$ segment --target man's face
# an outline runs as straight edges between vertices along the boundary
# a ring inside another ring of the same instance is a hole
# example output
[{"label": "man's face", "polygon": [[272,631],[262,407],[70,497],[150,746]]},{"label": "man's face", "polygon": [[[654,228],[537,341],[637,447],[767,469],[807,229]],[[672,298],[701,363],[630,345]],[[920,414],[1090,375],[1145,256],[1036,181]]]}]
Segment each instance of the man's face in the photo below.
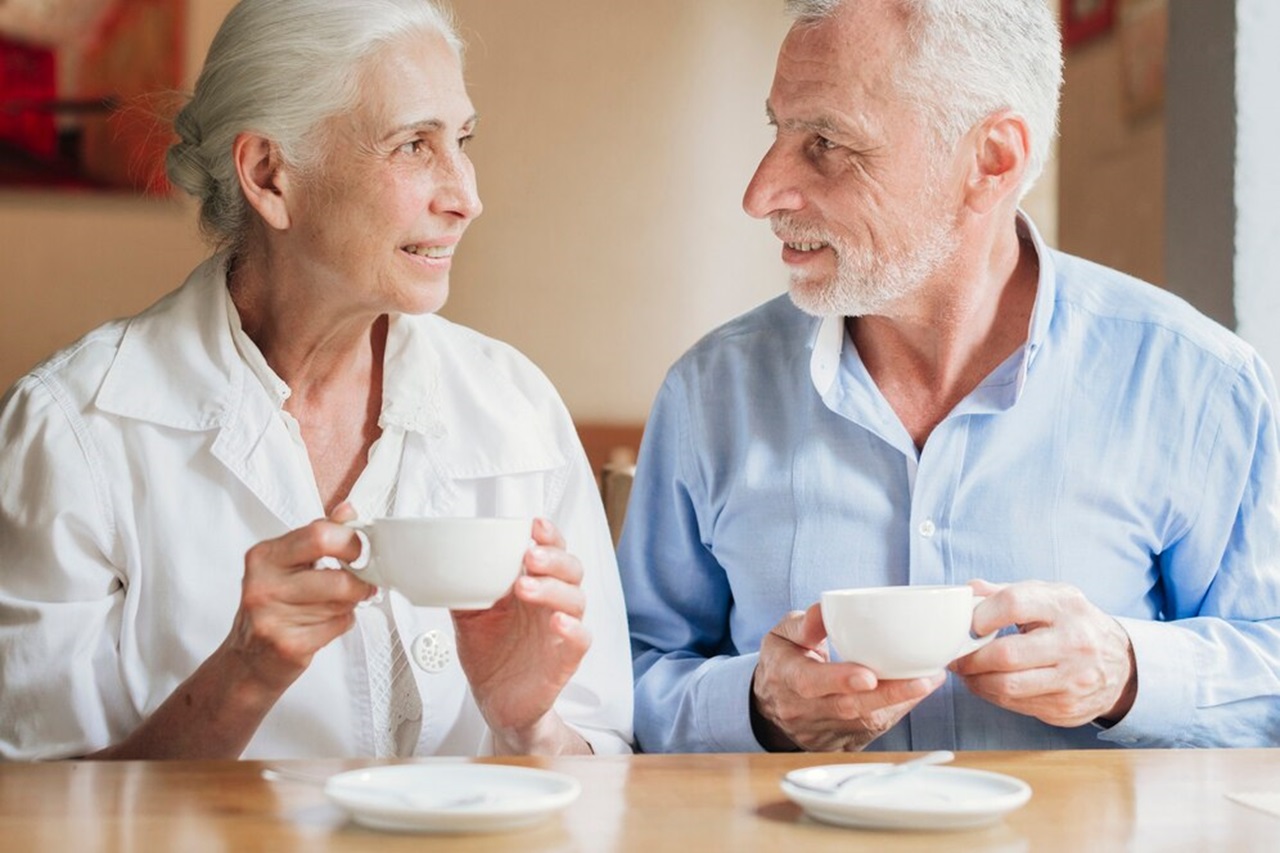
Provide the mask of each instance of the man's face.
[{"label": "man's face", "polygon": [[782,258],[791,271],[791,298],[801,309],[819,315],[891,314],[954,254],[959,238],[954,227],[958,198],[947,190],[952,170],[951,154],[942,152],[920,112],[894,95],[893,63],[906,49],[902,22],[886,3],[863,4],[846,8],[820,23],[794,26],[782,45],[767,106],[771,123],[777,128],[775,142],[760,164],[745,194],[744,207],[751,216],[770,219],[775,233],[783,242]]}]

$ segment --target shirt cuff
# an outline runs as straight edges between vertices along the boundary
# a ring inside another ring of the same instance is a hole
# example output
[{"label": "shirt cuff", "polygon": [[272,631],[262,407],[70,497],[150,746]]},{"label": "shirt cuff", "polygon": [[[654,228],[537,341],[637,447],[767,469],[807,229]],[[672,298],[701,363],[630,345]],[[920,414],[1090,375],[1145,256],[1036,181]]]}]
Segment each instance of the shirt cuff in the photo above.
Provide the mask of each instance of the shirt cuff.
[{"label": "shirt cuff", "polygon": [[763,748],[755,738],[750,720],[750,695],[752,680],[758,658],[757,652],[720,659],[715,666],[708,667],[702,678],[697,693],[696,707],[698,728],[706,734],[703,739],[713,751],[730,752],[764,752]]},{"label": "shirt cuff", "polygon": [[1188,676],[1188,665],[1194,661],[1194,649],[1186,640],[1183,631],[1167,623],[1149,620],[1116,617],[1132,642],[1137,678],[1137,692],[1133,705],[1125,717],[1109,728],[1099,732],[1099,739],[1125,746],[1177,746],[1180,733],[1187,732],[1192,724],[1191,711],[1195,706],[1194,683]]}]

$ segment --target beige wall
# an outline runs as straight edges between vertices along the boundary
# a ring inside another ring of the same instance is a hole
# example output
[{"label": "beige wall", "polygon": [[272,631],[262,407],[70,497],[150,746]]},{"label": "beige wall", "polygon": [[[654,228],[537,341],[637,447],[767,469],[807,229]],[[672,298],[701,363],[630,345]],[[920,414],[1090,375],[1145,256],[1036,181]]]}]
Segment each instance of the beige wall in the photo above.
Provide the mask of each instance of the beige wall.
[{"label": "beige wall", "polygon": [[[580,419],[631,421],[641,419],[669,361],[710,327],[782,290],[785,281],[768,228],[747,219],[738,206],[742,190],[769,137],[762,113],[776,46],[786,26],[777,0],[648,0],[644,3],[598,3],[591,0],[456,0],[469,49],[467,78],[484,124],[473,149],[486,211],[462,246],[446,315],[514,343],[544,367]],[[195,232],[193,207],[186,201],[10,193],[0,195],[0,387],[6,386],[38,359],[108,318],[135,312],[174,286],[206,252]],[[191,78],[231,0],[191,0]]]},{"label": "beige wall", "polygon": [[[666,368],[685,348],[712,327],[785,289],[785,274],[767,226],[749,219],[739,208],[742,191],[771,136],[762,115],[778,44],[786,28],[779,0],[654,0],[604,3],[587,0],[454,0],[468,43],[468,84],[483,121],[473,151],[486,208],[459,253],[447,316],[514,343],[546,370],[579,420],[642,421]],[[40,358],[106,319],[137,311],[171,288],[207,253],[195,232],[194,208],[184,201],[13,193],[0,195],[0,385],[5,387]],[[190,79],[230,0],[191,0]],[[1053,167],[1028,205],[1053,241],[1056,223]]]},{"label": "beige wall", "polygon": [[443,314],[517,345],[544,368],[579,419],[641,421],[668,365],[704,332],[785,288],[785,276],[768,226],[750,220],[740,209],[741,194],[770,137],[763,112],[778,42],[787,27],[778,0],[647,0],[643,3],[599,3],[580,0],[457,0],[455,6],[468,32],[468,81],[483,122],[473,150],[487,212],[472,228],[457,262],[453,292]]},{"label": "beige wall", "polygon": [[1059,247],[1163,286],[1164,282],[1164,123],[1162,109],[1130,116],[1123,99],[1121,43],[1114,32],[1070,51],[1067,56],[1060,131]]}]

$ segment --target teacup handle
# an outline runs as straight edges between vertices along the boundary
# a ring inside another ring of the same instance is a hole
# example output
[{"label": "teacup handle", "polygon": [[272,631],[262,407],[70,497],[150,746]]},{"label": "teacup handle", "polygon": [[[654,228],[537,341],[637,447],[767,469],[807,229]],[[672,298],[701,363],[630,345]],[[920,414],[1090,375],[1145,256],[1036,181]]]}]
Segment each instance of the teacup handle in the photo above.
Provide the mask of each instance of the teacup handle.
[{"label": "teacup handle", "polygon": [[343,523],[355,533],[360,545],[360,551],[355,559],[346,564],[347,568],[356,572],[363,572],[367,571],[370,576],[374,574],[371,565],[373,559],[371,542],[364,528],[369,527],[368,523],[357,520],[352,520]]},{"label": "teacup handle", "polygon": [[[983,647],[996,637],[999,631],[994,631],[986,635],[974,638],[970,637],[962,646],[960,650],[956,653],[955,658],[963,657]],[[974,596],[972,604],[974,610],[981,602],[985,600],[985,596]]]}]

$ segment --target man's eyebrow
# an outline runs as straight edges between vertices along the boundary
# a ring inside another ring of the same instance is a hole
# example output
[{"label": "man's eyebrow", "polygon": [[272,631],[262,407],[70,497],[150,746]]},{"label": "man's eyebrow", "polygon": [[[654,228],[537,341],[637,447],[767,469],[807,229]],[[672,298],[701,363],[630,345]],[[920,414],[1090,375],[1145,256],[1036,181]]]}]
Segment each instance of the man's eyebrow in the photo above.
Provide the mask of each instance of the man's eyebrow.
[{"label": "man's eyebrow", "polygon": [[827,116],[821,116],[811,119],[792,119],[780,122],[777,118],[770,105],[766,102],[765,107],[766,115],[770,125],[789,131],[806,131],[825,136],[832,136],[847,137],[850,133],[850,129],[843,127]]}]

